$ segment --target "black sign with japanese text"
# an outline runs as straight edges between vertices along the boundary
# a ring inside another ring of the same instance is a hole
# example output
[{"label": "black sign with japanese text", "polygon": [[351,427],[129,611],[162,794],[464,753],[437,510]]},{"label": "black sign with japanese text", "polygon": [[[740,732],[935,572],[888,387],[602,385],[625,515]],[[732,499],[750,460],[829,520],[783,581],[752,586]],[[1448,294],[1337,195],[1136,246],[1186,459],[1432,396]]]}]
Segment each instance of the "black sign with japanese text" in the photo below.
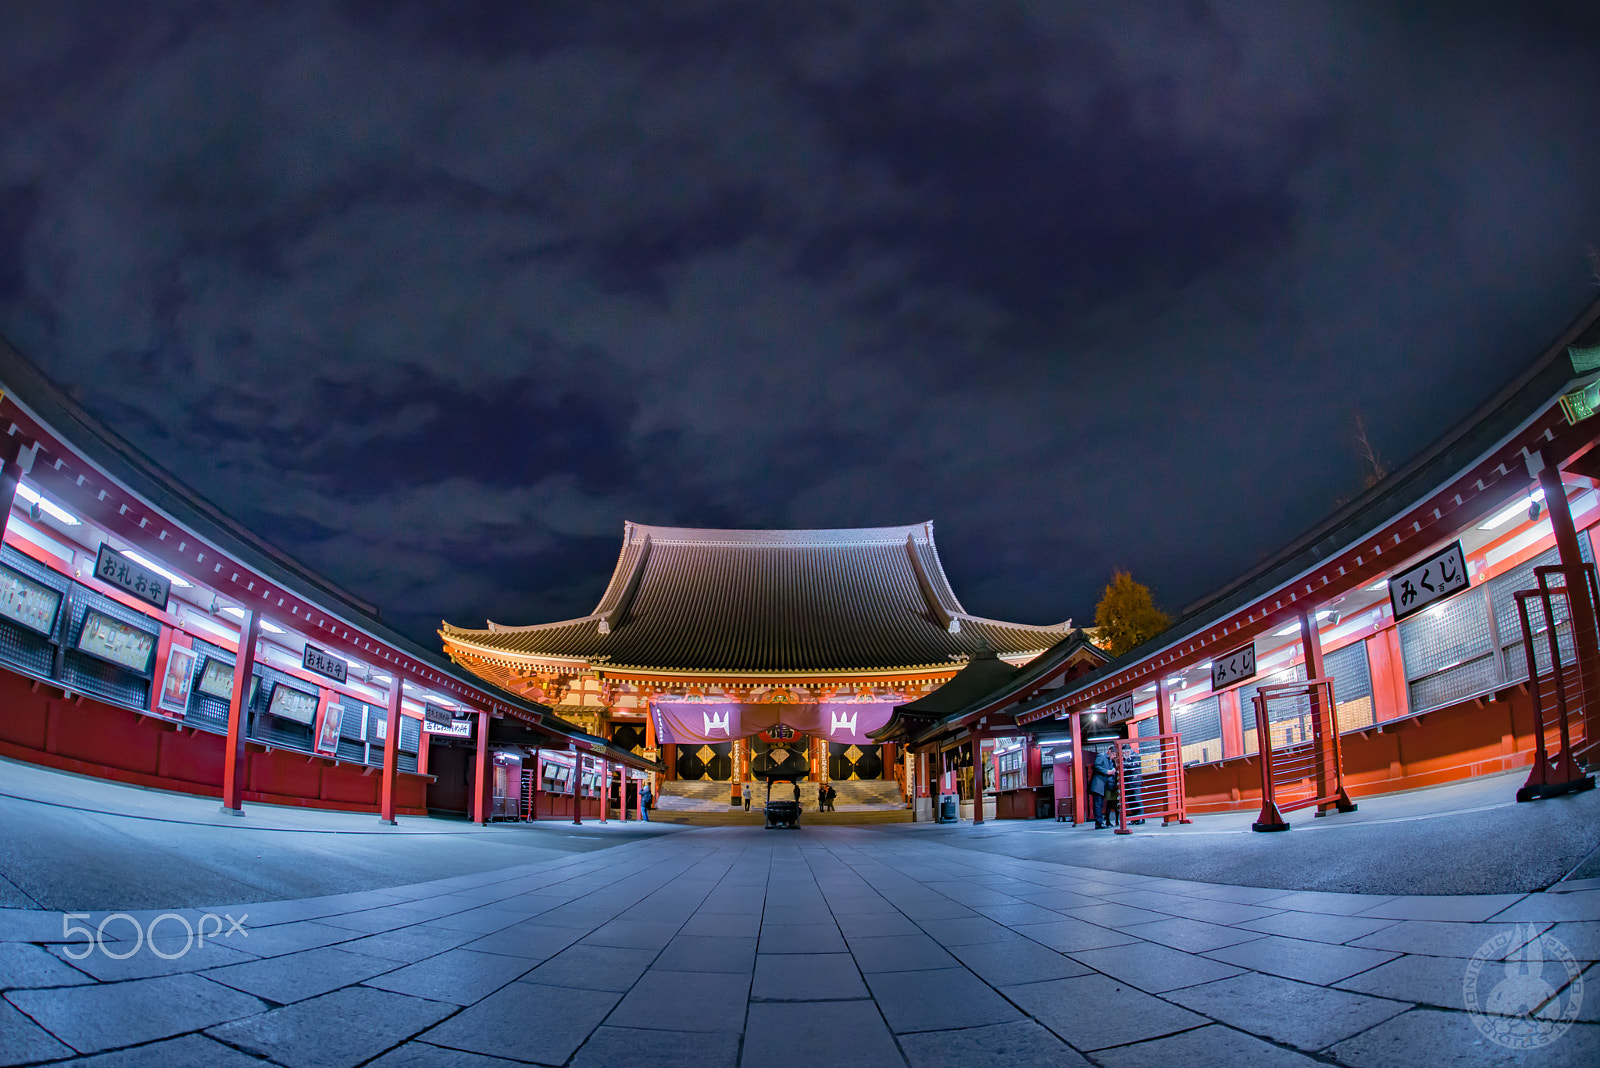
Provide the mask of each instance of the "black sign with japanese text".
[{"label": "black sign with japanese text", "polygon": [[326,652],[308,643],[305,648],[302,663],[304,669],[324,676],[341,683],[347,680],[348,663],[341,658]]},{"label": "black sign with japanese text", "polygon": [[95,576],[102,581],[127,592],[165,611],[170,593],[170,583],[166,578],[130,560],[102,541],[96,560]]},{"label": "black sign with japanese text", "polygon": [[452,711],[428,701],[424,706],[424,718],[427,723],[446,728],[450,727],[454,717]]},{"label": "black sign with japanese text", "polygon": [[1254,677],[1257,671],[1255,646],[1253,642],[1228,653],[1214,658],[1211,671],[1212,679],[1212,690],[1217,693],[1226,688]]},{"label": "black sign with japanese text", "polygon": [[1394,616],[1399,621],[1470,587],[1470,580],[1461,543],[1457,541],[1415,565],[1390,577],[1388,581],[1388,589]]}]

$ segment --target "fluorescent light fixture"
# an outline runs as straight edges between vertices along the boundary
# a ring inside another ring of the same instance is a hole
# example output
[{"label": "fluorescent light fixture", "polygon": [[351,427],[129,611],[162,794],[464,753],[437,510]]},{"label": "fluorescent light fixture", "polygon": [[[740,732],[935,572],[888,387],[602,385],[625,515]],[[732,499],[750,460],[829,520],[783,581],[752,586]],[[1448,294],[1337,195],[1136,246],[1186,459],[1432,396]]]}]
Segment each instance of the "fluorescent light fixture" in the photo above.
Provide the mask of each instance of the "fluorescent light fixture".
[{"label": "fluorescent light fixture", "polygon": [[1479,525],[1478,530],[1493,530],[1526,513],[1531,504],[1535,502],[1542,502],[1545,498],[1544,490],[1540,489],[1528,497],[1508,507]]},{"label": "fluorescent light fixture", "polygon": [[191,587],[192,583],[153,562],[132,550],[122,550],[122,555],[168,579],[175,586],[186,588]]},{"label": "fluorescent light fixture", "polygon": [[80,525],[81,521],[75,516],[41,495],[30,487],[19,483],[16,489],[16,494],[31,505],[37,505],[40,511],[51,516],[65,525]]},{"label": "fluorescent light fixture", "polygon": [[[1298,631],[1300,627],[1298,621],[1284,628],[1274,632],[1274,636],[1286,636],[1294,633]],[[1316,619],[1319,621],[1325,620],[1334,614],[1331,610],[1321,610],[1316,613]]]},{"label": "fluorescent light fixture", "polygon": [[[260,622],[261,628],[272,633],[283,634],[285,630],[263,617]],[[221,609],[222,612],[241,620],[243,619],[244,613],[242,609],[234,606],[228,606]]]},{"label": "fluorescent light fixture", "polygon": [[1384,578],[1364,588],[1368,592],[1378,592],[1385,591],[1388,586],[1388,579]]}]

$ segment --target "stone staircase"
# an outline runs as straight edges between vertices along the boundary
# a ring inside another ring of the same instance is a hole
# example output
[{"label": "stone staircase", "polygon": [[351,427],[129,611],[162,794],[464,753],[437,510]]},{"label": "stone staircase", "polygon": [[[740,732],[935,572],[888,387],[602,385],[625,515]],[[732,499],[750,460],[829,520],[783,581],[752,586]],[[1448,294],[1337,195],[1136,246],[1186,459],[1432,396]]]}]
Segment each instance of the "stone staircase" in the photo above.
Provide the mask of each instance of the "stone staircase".
[{"label": "stone staircase", "polygon": [[[749,812],[730,804],[731,783],[723,782],[673,780],[664,782],[656,798],[651,818],[658,822],[712,826],[764,826],[762,806],[766,796],[766,784],[757,782],[755,799]],[[892,781],[835,781],[835,812],[818,812],[816,784],[800,783],[801,826],[820,825],[911,822],[911,813],[900,797],[898,785]],[[785,784],[774,785],[773,797],[783,799],[793,798],[792,788]]]}]

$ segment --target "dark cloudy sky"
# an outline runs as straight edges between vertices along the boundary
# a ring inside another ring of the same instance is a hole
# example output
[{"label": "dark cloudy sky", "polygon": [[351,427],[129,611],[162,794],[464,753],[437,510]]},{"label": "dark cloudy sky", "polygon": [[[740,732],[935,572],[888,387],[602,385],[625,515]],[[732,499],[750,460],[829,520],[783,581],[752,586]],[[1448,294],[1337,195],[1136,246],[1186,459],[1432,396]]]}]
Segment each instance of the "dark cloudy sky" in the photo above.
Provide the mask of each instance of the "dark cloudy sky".
[{"label": "dark cloudy sky", "polygon": [[1516,371],[1598,292],[1588,249],[1600,245],[1600,20],[1591,4],[1432,4],[720,3],[29,3],[0,8],[0,332],[141,450],[312,567],[381,605],[386,617],[429,646],[438,621],[532,623],[586,614],[609,576],[624,522],[755,528],[934,523],[946,568],[969,611],[1023,622],[1086,621],[1113,566],[1128,567],[1174,609],[1239,573],[1361,487],[1351,420],[1359,411],[1391,464],[1424,446]]}]

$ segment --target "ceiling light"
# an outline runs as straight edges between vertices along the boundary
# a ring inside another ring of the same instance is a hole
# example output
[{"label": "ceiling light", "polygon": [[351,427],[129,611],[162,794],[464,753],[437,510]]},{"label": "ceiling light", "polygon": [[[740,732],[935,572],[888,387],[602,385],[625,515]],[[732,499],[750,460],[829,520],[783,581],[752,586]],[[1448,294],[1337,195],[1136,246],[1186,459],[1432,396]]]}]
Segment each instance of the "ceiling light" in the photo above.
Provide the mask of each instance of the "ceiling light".
[{"label": "ceiling light", "polygon": [[[286,632],[284,629],[274,624],[265,618],[261,618],[260,623],[261,628],[273,633],[281,634]],[[240,608],[233,606],[223,607],[221,611],[234,617],[242,620],[245,612]]]},{"label": "ceiling light", "polygon": [[1387,577],[1364,588],[1368,592],[1378,592],[1385,591],[1389,585]]},{"label": "ceiling light", "polygon": [[168,579],[175,586],[186,588],[191,587],[192,583],[151,561],[132,550],[121,550],[122,555]]},{"label": "ceiling light", "polygon": [[1545,499],[1544,490],[1540,489],[1527,497],[1497,513],[1492,517],[1479,525],[1478,530],[1493,530],[1517,518],[1528,514],[1532,505]]},{"label": "ceiling light", "polygon": [[43,497],[30,487],[24,484],[18,484],[16,494],[31,505],[60,522],[67,525],[79,525],[81,521],[77,517],[66,511],[51,501]]}]

